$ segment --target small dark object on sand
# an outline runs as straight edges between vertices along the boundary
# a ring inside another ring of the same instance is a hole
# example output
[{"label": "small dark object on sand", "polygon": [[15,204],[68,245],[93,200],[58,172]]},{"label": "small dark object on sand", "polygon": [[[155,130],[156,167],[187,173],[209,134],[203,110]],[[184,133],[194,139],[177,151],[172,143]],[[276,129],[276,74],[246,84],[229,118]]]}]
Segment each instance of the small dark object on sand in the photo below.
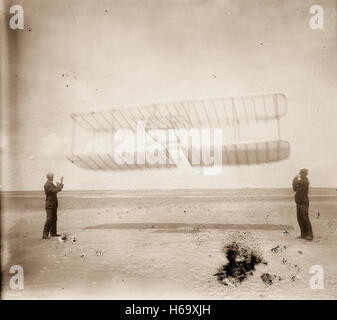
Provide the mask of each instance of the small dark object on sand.
[{"label": "small dark object on sand", "polygon": [[[266,284],[271,285],[272,285],[274,281],[277,277],[276,275],[272,275],[268,273],[263,273],[261,276],[262,281]],[[281,280],[281,277],[278,277],[279,281]]]},{"label": "small dark object on sand", "polygon": [[280,246],[278,245],[270,250],[273,252],[278,253],[280,248]]},{"label": "small dark object on sand", "polygon": [[298,275],[294,275],[294,273],[291,277],[291,280],[294,281],[297,279],[299,279],[299,276]]}]

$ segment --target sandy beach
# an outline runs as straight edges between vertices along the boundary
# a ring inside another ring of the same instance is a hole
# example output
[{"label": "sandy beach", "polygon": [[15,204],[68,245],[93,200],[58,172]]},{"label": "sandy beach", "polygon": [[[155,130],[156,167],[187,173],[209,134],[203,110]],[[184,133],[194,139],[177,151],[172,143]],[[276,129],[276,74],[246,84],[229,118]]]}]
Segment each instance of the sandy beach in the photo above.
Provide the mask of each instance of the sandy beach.
[{"label": "sandy beach", "polygon": [[[44,196],[41,192],[11,192],[2,194],[1,234],[2,238],[1,254],[2,264],[2,299],[337,299],[337,256],[336,252],[337,228],[337,191],[330,189],[311,189],[309,213],[315,237],[312,242],[296,239],[299,233],[296,217],[296,210],[292,192],[286,189],[276,190],[246,190],[245,193],[225,190],[205,190],[93,192],[63,192],[59,194],[58,233],[67,233],[67,240],[63,243],[57,238],[41,240],[42,230],[45,219]],[[239,284],[223,285],[214,275],[220,267],[228,262],[223,247],[235,241],[258,248],[267,264],[258,264],[255,271]],[[9,283],[11,275],[8,271],[12,265],[21,265],[24,270],[24,290],[11,290]],[[320,265],[324,271],[324,289],[311,289],[310,284],[310,267]],[[268,285],[260,278],[265,272],[279,277]],[[71,242],[73,236],[77,241]]]}]

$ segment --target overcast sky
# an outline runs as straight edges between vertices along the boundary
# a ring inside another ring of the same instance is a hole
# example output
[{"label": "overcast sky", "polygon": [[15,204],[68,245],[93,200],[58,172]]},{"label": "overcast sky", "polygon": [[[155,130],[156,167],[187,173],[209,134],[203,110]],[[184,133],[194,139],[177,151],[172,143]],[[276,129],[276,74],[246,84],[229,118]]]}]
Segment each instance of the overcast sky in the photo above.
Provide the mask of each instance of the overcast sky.
[{"label": "overcast sky", "polygon": [[[8,26],[10,1],[5,2],[1,9],[2,30],[7,30],[1,38],[2,58],[1,100],[2,104],[2,137],[1,141],[2,161],[2,190],[42,190],[47,170],[55,172],[57,181],[62,174],[65,179],[65,190],[78,189],[220,188],[243,187],[289,187],[292,179],[300,167],[309,167],[311,187],[337,187],[337,91],[336,0],[297,1],[291,0],[216,0],[212,1],[190,0],[132,0],[91,1],[85,0],[16,0],[24,9],[24,30],[10,30]],[[288,112],[281,122],[282,139],[290,141],[291,154],[288,160],[256,166],[225,167],[219,176],[204,176],[201,171],[188,168],[134,172],[97,172],[78,168],[66,160],[64,152],[71,139],[70,112],[105,110],[116,106],[193,98],[216,97],[246,94],[256,92],[282,92],[288,97]],[[309,25],[309,7],[315,3],[324,8],[324,30],[312,30]]]}]

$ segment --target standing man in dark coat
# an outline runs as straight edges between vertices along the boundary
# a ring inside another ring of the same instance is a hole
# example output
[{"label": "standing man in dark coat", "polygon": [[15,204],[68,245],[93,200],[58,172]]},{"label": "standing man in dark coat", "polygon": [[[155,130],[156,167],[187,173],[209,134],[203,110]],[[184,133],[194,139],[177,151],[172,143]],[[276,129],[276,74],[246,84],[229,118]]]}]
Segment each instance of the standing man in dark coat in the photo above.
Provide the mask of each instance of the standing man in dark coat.
[{"label": "standing man in dark coat", "polygon": [[297,207],[297,219],[300,227],[301,233],[300,238],[308,240],[313,240],[313,236],[312,227],[309,218],[308,214],[309,202],[308,196],[309,186],[309,181],[307,177],[308,173],[308,169],[301,169],[298,175],[293,179],[292,186],[295,193],[295,200]]},{"label": "standing man in dark coat", "polygon": [[44,186],[45,195],[46,195],[45,207],[47,216],[43,231],[43,239],[49,239],[49,231],[52,236],[60,236],[57,233],[57,214],[58,202],[57,193],[61,191],[63,187],[63,177],[61,177],[61,182],[56,184],[56,187],[53,183],[53,177],[54,177],[53,173],[47,173],[47,181]]}]

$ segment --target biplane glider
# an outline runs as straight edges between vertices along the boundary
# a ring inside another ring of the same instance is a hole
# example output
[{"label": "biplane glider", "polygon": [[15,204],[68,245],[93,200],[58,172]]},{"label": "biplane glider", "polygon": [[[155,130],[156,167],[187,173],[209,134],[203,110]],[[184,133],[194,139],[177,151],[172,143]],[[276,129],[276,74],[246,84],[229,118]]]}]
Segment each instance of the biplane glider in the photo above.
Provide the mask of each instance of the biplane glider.
[{"label": "biplane glider", "polygon": [[286,115],[287,109],[287,100],[285,95],[278,93],[231,97],[181,101],[122,107],[104,111],[77,113],[71,114],[72,124],[72,131],[71,152],[67,155],[67,159],[79,167],[96,170],[129,170],[163,168],[175,168],[179,164],[177,160],[181,159],[193,166],[205,167],[214,165],[215,158],[222,163],[216,163],[223,166],[234,165],[247,165],[260,164],[278,161],[288,158],[290,151],[289,142],[281,139],[280,118]]}]

